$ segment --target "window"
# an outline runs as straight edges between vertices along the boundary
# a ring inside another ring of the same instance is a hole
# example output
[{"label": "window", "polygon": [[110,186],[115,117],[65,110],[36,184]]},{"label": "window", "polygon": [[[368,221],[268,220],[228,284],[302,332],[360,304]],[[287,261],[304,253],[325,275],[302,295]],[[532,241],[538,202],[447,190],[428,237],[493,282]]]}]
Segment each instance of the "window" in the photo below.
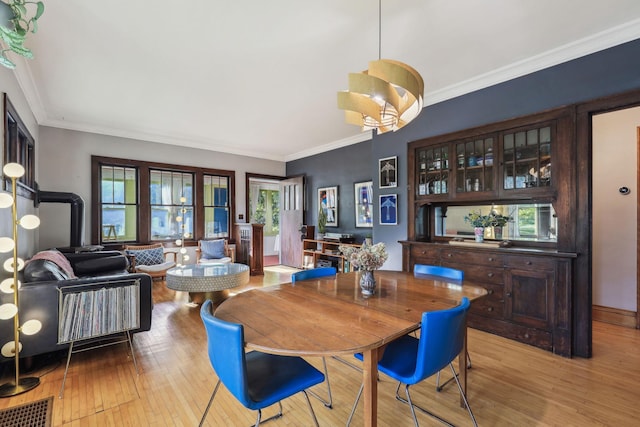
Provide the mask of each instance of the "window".
[{"label": "window", "polygon": [[135,168],[121,167],[104,165],[100,167],[101,175],[101,196],[100,194],[102,225],[102,240],[135,241],[137,234],[137,218],[138,214],[137,197],[137,172]]},{"label": "window", "polygon": [[204,238],[229,237],[229,177],[204,175],[204,203],[205,229]]},{"label": "window", "polygon": [[181,213],[183,206],[185,211],[183,217],[185,234],[193,235],[193,174],[167,171],[150,170],[150,199],[151,215],[150,232],[152,240],[165,240],[182,238],[181,224],[176,219]]},{"label": "window", "polygon": [[182,234],[181,224],[175,219],[182,214],[185,228],[183,232],[189,236],[186,241],[196,242],[200,239],[218,237],[229,238],[234,202],[234,171],[207,169],[96,156],[92,156],[92,243],[105,245],[131,242],[174,241]]},{"label": "window", "polygon": [[[4,164],[12,162],[21,164],[25,169],[25,173],[17,182],[17,190],[19,195],[34,199],[36,185],[35,178],[35,159],[34,140],[26,127],[18,115],[5,93],[4,98],[5,124],[4,155]],[[8,190],[7,180],[3,189]]]}]

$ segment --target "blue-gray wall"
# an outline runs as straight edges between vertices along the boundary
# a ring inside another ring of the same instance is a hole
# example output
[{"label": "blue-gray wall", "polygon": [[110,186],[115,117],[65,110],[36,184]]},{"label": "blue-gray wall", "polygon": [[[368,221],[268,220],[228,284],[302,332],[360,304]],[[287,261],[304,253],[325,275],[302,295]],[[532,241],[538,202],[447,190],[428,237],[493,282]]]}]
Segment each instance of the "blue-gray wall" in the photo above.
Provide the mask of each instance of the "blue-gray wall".
[{"label": "blue-gray wall", "polygon": [[[390,253],[389,261],[385,264],[384,269],[401,270],[401,246],[396,242],[407,238],[407,143],[412,141],[530,114],[557,107],[581,102],[640,88],[640,40],[636,40],[503,83],[433,105],[424,108],[420,116],[406,127],[397,132],[380,135],[370,141],[286,163],[287,176],[306,174],[308,181],[308,193],[315,194],[317,187],[338,185],[340,193],[340,227],[332,231],[365,234],[354,226],[353,183],[370,178],[374,180],[374,202],[381,194],[398,193],[398,226],[379,226],[377,212],[372,234],[374,242],[385,242]],[[378,190],[377,169],[378,158],[398,156],[398,188]],[[314,197],[308,196],[307,224],[315,224],[317,207]]]}]

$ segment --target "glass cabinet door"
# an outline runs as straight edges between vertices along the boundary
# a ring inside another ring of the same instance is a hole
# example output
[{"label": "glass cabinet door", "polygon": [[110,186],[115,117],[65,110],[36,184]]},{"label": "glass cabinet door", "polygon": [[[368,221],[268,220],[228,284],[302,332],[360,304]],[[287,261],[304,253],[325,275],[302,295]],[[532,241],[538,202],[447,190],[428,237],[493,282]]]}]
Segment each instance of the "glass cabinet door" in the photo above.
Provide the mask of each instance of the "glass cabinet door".
[{"label": "glass cabinet door", "polygon": [[548,125],[542,127],[520,130],[503,134],[502,138],[503,158],[503,176],[502,189],[507,191],[513,190],[551,186],[551,157],[552,127]]},{"label": "glass cabinet door", "polygon": [[495,190],[494,179],[494,137],[485,137],[467,141],[459,142],[455,144],[456,161],[456,193],[462,193],[486,192]]},{"label": "glass cabinet door", "polygon": [[416,168],[417,168],[418,184],[416,188],[416,192],[418,196],[445,195],[449,194],[449,154],[448,145],[443,146],[418,149],[416,159],[417,163]]}]

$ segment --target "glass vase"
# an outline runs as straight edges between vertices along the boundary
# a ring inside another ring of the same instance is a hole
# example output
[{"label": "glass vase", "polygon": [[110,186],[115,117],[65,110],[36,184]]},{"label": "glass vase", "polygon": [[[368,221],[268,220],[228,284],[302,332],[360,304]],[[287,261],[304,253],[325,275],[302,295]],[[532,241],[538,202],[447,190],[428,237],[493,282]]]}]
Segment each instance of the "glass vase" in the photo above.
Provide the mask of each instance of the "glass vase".
[{"label": "glass vase", "polygon": [[363,296],[370,296],[375,294],[376,284],[375,278],[372,270],[366,270],[361,272],[360,281],[360,285]]}]

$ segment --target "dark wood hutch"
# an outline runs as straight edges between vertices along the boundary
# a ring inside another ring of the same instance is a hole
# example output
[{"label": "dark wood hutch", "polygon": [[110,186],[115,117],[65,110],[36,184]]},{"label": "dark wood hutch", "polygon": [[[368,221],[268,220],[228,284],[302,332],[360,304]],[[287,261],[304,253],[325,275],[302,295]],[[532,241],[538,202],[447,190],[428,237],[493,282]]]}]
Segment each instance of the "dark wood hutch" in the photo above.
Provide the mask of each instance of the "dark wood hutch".
[{"label": "dark wood hutch", "polygon": [[[412,142],[408,146],[408,219],[408,239],[403,242],[403,270],[411,272],[416,263],[443,265],[463,270],[467,281],[485,287],[490,294],[472,307],[469,317],[469,326],[539,347],[567,357],[572,356],[573,320],[572,301],[576,252],[576,167],[575,108],[569,107]],[[454,206],[469,208],[497,204],[508,205],[549,203],[555,212],[554,240],[514,240],[511,247],[500,247],[495,244],[469,244],[443,231],[447,210]]]}]

